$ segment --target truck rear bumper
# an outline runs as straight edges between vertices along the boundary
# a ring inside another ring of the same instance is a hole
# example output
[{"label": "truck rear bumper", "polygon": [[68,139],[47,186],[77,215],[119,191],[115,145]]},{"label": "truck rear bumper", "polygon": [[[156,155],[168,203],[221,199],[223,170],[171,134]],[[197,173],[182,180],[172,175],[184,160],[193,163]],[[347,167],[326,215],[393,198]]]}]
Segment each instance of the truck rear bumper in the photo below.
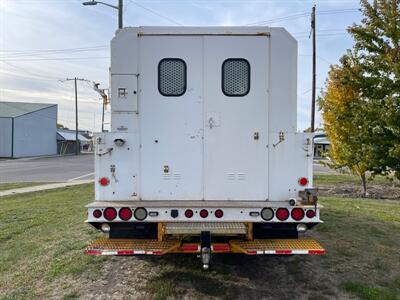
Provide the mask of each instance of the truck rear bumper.
[{"label": "truck rear bumper", "polygon": [[[169,240],[163,241],[148,239],[108,239],[104,238],[93,241],[86,249],[84,253],[96,255],[161,255],[169,253],[189,253],[198,254],[202,251],[200,243],[186,243],[179,240]],[[211,243],[211,252],[216,253],[239,253],[249,255],[291,255],[295,254],[306,255],[316,255],[325,254],[325,250],[317,241],[310,239],[258,239],[251,241],[233,239],[226,243]]]}]

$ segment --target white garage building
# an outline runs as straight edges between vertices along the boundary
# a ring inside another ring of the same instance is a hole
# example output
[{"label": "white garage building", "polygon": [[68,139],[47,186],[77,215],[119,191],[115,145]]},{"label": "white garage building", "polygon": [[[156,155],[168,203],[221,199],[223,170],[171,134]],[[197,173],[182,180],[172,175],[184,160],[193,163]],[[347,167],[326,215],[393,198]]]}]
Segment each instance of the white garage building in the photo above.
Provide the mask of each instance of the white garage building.
[{"label": "white garage building", "polygon": [[35,156],[52,155],[57,154],[57,104],[52,104],[13,102],[0,102],[0,157],[14,158]]}]

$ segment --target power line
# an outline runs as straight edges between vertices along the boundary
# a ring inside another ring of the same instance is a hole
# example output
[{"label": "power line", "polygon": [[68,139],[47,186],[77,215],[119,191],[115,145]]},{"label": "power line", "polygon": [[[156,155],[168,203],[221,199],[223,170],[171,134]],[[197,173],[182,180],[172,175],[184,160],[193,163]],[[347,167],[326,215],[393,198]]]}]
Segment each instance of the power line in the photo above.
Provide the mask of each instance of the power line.
[{"label": "power line", "polygon": [[63,60],[61,61],[68,60],[83,60],[102,59],[107,59],[111,58],[107,56],[103,56],[95,57],[91,56],[89,57],[65,57],[49,58],[45,58],[27,59],[1,59],[0,57],[0,61],[4,62],[13,61],[52,61],[50,60],[56,61]]},{"label": "power line", "polygon": [[164,19],[177,25],[184,26],[182,23],[178,22],[171,18],[161,14],[156,11],[153,10],[136,2],[132,0],[127,0],[131,3],[159,17]]},{"label": "power line", "polygon": [[95,46],[84,47],[74,48],[70,48],[52,49],[32,49],[16,50],[14,49],[0,50],[0,52],[16,52],[20,53],[33,52],[50,52],[69,51],[82,50],[89,49],[104,48],[109,46],[107,45],[99,45]]},{"label": "power line", "polygon": [[67,53],[74,53],[87,52],[102,51],[106,50],[106,47],[100,47],[102,48],[85,49],[69,50],[49,51],[38,51],[26,52],[6,53],[0,53],[0,58],[9,58],[31,56],[39,56],[39,57],[44,54],[47,55],[55,55]]},{"label": "power line", "polygon": [[[299,13],[291,15],[283,16],[281,17],[268,20],[260,21],[252,23],[246,24],[244,26],[262,25],[266,24],[270,24],[278,22],[296,19],[305,17],[309,16],[309,12],[305,12],[303,13]],[[333,14],[346,13],[350,13],[355,12],[361,10],[358,8],[350,8],[346,9],[339,9],[320,11],[316,14],[319,15],[326,15]]]}]

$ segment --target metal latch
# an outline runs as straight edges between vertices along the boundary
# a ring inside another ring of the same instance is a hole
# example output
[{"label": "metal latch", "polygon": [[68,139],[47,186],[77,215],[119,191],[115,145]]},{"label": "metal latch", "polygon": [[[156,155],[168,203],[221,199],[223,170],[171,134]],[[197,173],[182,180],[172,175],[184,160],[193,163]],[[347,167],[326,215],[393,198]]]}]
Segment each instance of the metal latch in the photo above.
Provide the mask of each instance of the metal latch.
[{"label": "metal latch", "polygon": [[284,134],[285,133],[281,131],[280,133],[279,131],[279,141],[276,143],[272,145],[275,147],[279,144],[285,140]]}]

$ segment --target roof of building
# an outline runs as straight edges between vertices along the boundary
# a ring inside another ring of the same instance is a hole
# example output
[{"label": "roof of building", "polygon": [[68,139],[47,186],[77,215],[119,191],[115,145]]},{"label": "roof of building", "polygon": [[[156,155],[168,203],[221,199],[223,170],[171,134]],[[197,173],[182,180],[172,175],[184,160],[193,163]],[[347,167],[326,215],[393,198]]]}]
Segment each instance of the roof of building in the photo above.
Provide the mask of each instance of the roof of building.
[{"label": "roof of building", "polygon": [[[71,141],[75,141],[76,139],[75,131],[63,130],[58,129],[57,132],[57,133],[61,138],[58,140]],[[82,142],[89,142],[90,140],[82,135],[78,133],[78,140]]]},{"label": "roof of building", "polygon": [[57,105],[55,104],[36,103],[16,102],[0,102],[0,117],[4,117],[13,118],[30,113],[50,107]]},{"label": "roof of building", "polygon": [[314,138],[314,144],[324,144],[329,145],[330,143],[330,141],[325,137],[316,137],[318,138]]}]

